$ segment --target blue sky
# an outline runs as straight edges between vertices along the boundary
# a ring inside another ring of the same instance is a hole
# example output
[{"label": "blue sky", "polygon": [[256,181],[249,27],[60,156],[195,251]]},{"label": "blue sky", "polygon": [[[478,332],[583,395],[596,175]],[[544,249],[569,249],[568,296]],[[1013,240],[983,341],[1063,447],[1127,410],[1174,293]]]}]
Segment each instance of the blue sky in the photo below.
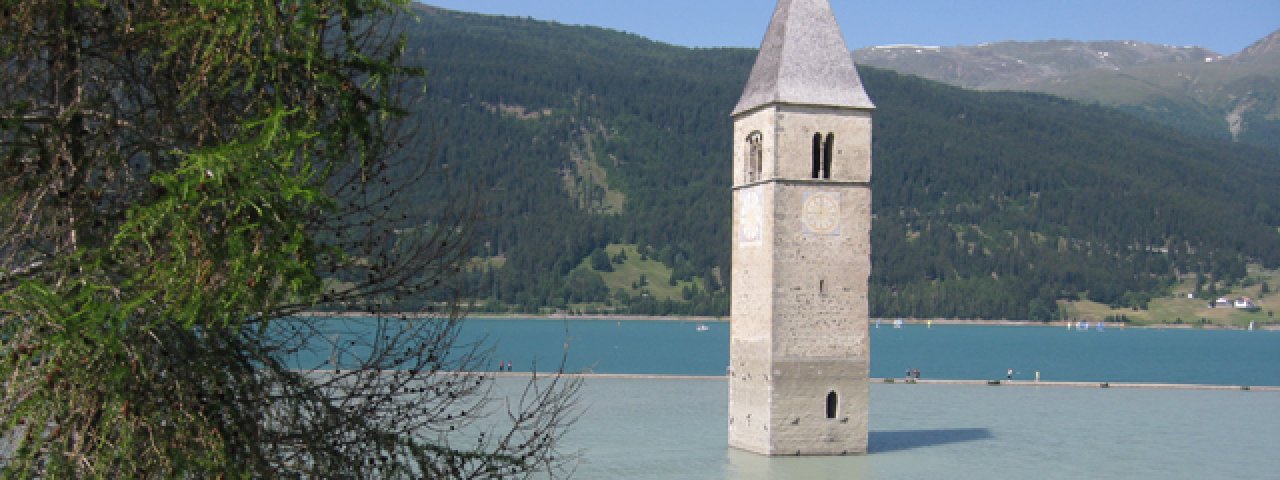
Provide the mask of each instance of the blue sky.
[{"label": "blue sky", "polygon": [[[1222,54],[1233,54],[1280,28],[1280,0],[831,0],[851,49],[880,45],[909,43],[923,45],[956,46],[1008,40],[1133,40],[1181,46],[1193,45],[1208,48]],[[592,25],[634,33],[662,42],[695,47],[729,46],[758,47],[776,0],[427,0],[422,2],[455,10],[536,18],[564,23]]]}]

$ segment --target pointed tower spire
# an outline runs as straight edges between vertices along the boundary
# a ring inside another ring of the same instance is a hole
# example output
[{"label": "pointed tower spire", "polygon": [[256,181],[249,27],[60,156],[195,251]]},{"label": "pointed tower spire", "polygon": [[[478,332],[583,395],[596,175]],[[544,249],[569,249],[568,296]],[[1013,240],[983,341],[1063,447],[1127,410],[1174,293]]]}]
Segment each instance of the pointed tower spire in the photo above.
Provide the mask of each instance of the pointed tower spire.
[{"label": "pointed tower spire", "polygon": [[828,0],[779,0],[742,97],[732,113],[736,116],[760,106],[775,103],[828,106],[863,109],[873,109],[874,105],[864,90],[841,31]]}]

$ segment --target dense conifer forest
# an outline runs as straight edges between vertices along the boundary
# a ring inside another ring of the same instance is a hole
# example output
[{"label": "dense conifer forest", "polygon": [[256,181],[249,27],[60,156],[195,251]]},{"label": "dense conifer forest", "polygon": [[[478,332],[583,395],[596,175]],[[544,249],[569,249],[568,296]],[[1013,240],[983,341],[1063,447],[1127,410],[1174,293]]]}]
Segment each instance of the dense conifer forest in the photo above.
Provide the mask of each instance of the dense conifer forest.
[{"label": "dense conifer forest", "polygon": [[[431,143],[405,162],[435,158],[443,168],[437,184],[422,185],[405,211],[456,194],[457,186],[472,185],[483,204],[470,281],[481,309],[501,311],[600,311],[645,314],[727,315],[732,131],[729,114],[746,80],[755,52],[747,49],[687,49],[603,29],[449,12],[424,7],[409,39],[408,54],[429,70],[424,99],[416,112]],[[878,109],[875,114],[872,314],[885,317],[901,316],[1048,320],[1059,316],[1059,300],[1082,299],[1141,309],[1154,296],[1167,295],[1178,278],[1198,275],[1209,288],[1241,281],[1248,263],[1280,267],[1280,157],[1260,149],[1191,136],[1115,111],[1037,94],[973,92],[863,66],[861,76]],[[637,258],[662,262],[670,278],[643,278],[629,286],[610,288],[603,277],[616,265]],[[649,295],[643,284],[668,284],[682,293],[675,298]]]}]

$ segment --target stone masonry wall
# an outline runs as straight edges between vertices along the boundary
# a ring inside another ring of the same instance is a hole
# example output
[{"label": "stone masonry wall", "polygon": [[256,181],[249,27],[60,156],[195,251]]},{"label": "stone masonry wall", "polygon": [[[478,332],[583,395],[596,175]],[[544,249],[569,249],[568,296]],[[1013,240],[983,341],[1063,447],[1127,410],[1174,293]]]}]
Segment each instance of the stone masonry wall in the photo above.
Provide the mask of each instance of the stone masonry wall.
[{"label": "stone masonry wall", "polygon": [[[732,270],[729,435],[730,446],[766,455],[834,455],[866,452],[869,361],[867,287],[870,270],[871,124],[870,111],[775,105],[747,113],[735,120]],[[830,179],[811,179],[814,134],[835,134]],[[763,169],[752,177],[747,137],[759,131]],[[838,399],[833,418],[828,418],[828,398]]]},{"label": "stone masonry wall", "polygon": [[[773,298],[768,294],[773,268],[771,251],[766,240],[772,233],[772,228],[764,219],[771,215],[773,200],[773,185],[765,184],[734,191],[733,255],[734,263],[731,273],[734,287],[731,299],[731,338],[729,374],[729,441],[731,446],[759,453],[767,453],[769,443],[769,406],[771,386],[769,382],[772,353],[772,334],[770,313],[773,309]],[[756,223],[760,231],[756,232],[753,227],[744,227],[744,223]],[[744,206],[744,202],[759,202],[755,207]],[[743,217],[755,217],[749,221]]]}]

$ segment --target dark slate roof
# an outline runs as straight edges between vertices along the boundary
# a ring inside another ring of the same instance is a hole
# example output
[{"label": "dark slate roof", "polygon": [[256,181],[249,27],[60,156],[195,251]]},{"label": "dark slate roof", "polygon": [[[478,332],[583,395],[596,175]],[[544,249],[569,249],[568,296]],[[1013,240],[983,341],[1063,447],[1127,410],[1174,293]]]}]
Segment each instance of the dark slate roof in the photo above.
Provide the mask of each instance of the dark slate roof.
[{"label": "dark slate roof", "polygon": [[870,109],[875,107],[864,90],[841,31],[828,0],[779,0],[744,92],[733,112],[734,116],[760,106],[775,103],[829,106]]}]

